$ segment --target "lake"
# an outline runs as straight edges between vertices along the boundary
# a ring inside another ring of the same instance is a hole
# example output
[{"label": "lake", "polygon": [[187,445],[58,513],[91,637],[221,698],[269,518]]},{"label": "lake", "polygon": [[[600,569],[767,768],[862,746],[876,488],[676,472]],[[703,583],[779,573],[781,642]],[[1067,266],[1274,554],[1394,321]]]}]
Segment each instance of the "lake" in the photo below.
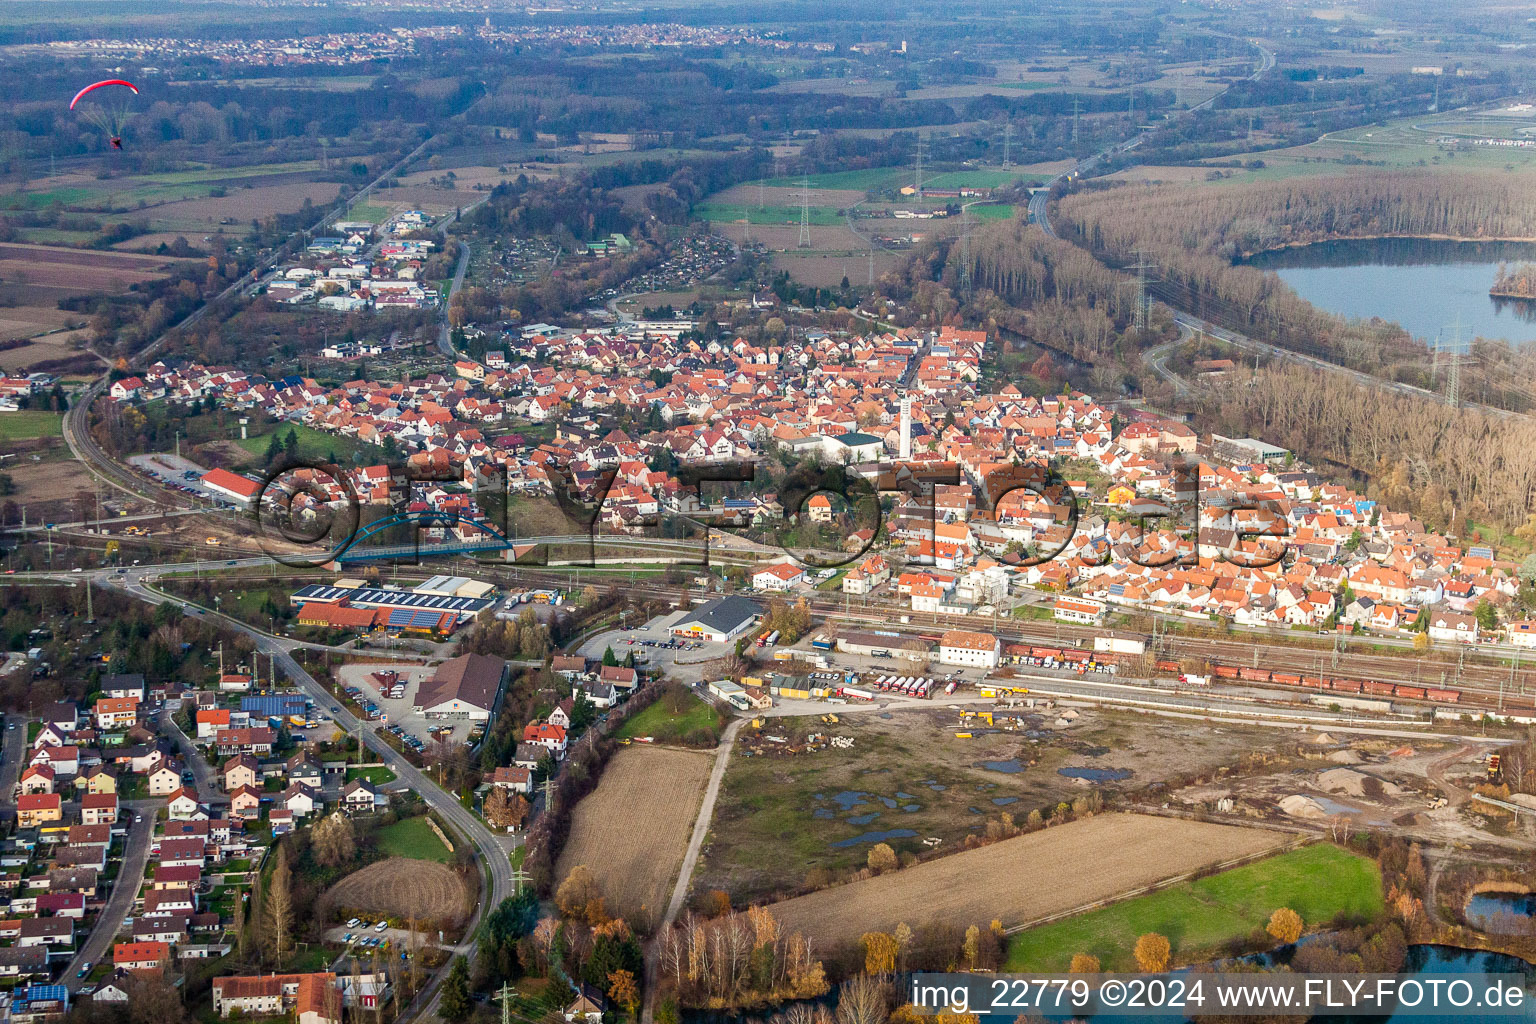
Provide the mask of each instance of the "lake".
[{"label": "lake", "polygon": [[1349,318],[1379,318],[1395,322],[1428,344],[1440,336],[1443,349],[1451,350],[1459,316],[1463,343],[1478,337],[1521,343],[1536,341],[1536,303],[1513,300],[1496,300],[1487,295],[1501,263],[1536,262],[1536,244],[1408,239],[1338,240],[1259,254],[1246,261],[1249,265],[1273,271],[1303,298],[1323,310]]}]

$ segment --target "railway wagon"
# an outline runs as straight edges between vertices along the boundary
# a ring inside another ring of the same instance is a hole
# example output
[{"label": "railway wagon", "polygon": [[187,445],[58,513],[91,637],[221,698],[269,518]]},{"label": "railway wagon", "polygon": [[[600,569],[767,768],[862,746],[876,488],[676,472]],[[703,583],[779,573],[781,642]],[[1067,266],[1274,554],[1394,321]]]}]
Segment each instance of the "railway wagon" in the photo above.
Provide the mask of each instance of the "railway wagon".
[{"label": "railway wagon", "polygon": [[1214,673],[1217,677],[1225,679],[1233,679],[1238,678],[1239,670],[1232,666],[1218,665],[1214,667]]},{"label": "railway wagon", "polygon": [[1239,678],[1246,681],[1259,682],[1268,682],[1271,678],[1271,674],[1270,670],[1254,668],[1244,667],[1238,670]]},{"label": "railway wagon", "polygon": [[1320,677],[1303,675],[1300,680],[1300,685],[1307,688],[1318,689],[1327,689],[1328,685],[1326,680]]},{"label": "railway wagon", "polygon": [[1426,689],[1422,687],[1398,684],[1394,686],[1393,692],[1396,697],[1409,699],[1420,700],[1425,699],[1426,693]]},{"label": "railway wagon", "polygon": [[1030,652],[1033,657],[1040,658],[1060,658],[1062,654],[1061,650],[1057,648],[1036,646],[1031,648]]},{"label": "railway wagon", "polygon": [[1392,696],[1394,693],[1394,684],[1372,680],[1363,681],[1363,691],[1369,694],[1379,696]]},{"label": "railway wagon", "polygon": [[1158,660],[1155,665],[1155,671],[1162,673],[1178,673],[1181,671],[1179,662],[1170,660]]},{"label": "railway wagon", "polygon": [[1277,671],[1272,673],[1271,678],[1273,683],[1291,686],[1297,686],[1301,685],[1301,677],[1296,674],[1283,673]]},{"label": "railway wagon", "polygon": [[1427,699],[1447,703],[1458,703],[1460,698],[1460,691],[1452,689],[1434,688],[1426,688],[1425,695]]},{"label": "railway wagon", "polygon": [[1334,678],[1329,680],[1329,689],[1337,692],[1350,693],[1358,693],[1362,692],[1363,684],[1357,680]]}]

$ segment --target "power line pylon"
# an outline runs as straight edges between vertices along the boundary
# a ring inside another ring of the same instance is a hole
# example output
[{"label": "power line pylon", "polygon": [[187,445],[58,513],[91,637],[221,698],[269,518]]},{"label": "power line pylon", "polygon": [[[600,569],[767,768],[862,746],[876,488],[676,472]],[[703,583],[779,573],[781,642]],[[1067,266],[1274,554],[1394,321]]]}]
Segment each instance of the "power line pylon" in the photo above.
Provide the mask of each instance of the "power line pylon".
[{"label": "power line pylon", "polygon": [[799,236],[797,243],[797,248],[810,248],[812,243],[809,227],[809,192],[808,177],[803,177],[802,181],[801,210],[801,216]]},{"label": "power line pylon", "polygon": [[1135,271],[1137,275],[1135,283],[1136,297],[1133,319],[1133,326],[1138,330],[1146,330],[1149,322],[1149,301],[1146,272],[1156,268],[1156,264],[1146,260],[1141,250],[1136,250],[1137,262],[1126,269]]},{"label": "power line pylon", "polygon": [[962,293],[966,302],[970,301],[972,297],[972,281],[970,248],[971,226],[970,204],[962,205],[961,264],[960,271]]},{"label": "power line pylon", "polygon": [[1005,122],[1004,131],[1004,153],[1002,166],[1004,170],[1008,170],[1012,168],[1011,157],[1011,142],[1012,126],[1011,122]]},{"label": "power line pylon", "polygon": [[923,140],[919,134],[916,142],[915,153],[914,180],[913,187],[916,198],[922,199],[922,172]]},{"label": "power line pylon", "polygon": [[1080,99],[1074,94],[1073,101],[1073,116],[1071,140],[1074,145],[1079,141],[1080,111]]}]

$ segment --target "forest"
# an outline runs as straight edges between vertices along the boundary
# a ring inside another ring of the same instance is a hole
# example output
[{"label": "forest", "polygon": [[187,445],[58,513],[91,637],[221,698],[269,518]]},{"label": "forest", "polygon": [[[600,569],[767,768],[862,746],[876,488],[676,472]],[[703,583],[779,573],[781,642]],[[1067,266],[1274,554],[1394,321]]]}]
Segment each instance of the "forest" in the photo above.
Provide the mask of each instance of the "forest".
[{"label": "forest", "polygon": [[1334,463],[1364,483],[1367,496],[1421,518],[1427,527],[1460,533],[1468,521],[1497,524],[1527,539],[1536,539],[1532,500],[1536,495],[1536,421],[1459,408],[1360,386],[1339,374],[1287,366],[1260,370],[1252,380],[1234,378],[1219,386],[1216,401],[1202,403],[1204,411],[1196,416],[1200,428],[1234,436],[1258,436],[1303,453],[1318,464]]},{"label": "forest", "polygon": [[[1536,218],[1536,197],[1516,179],[1484,173],[1405,172],[1319,177],[1250,184],[1241,189],[1141,186],[1096,188],[1063,197],[1057,205],[1057,227],[1112,265],[1127,266],[1139,256],[1154,264],[1152,293],[1206,319],[1278,344],[1392,380],[1432,388],[1429,349],[1398,326],[1381,322],[1350,322],[1316,309],[1284,284],[1277,275],[1241,262],[1259,251],[1343,238],[1430,237],[1476,240],[1530,239]],[[1464,378],[1472,383],[1462,394],[1494,406],[1525,411],[1533,406],[1532,390],[1524,383],[1536,374],[1536,357],[1505,344],[1479,340],[1475,349],[1477,367]]]}]

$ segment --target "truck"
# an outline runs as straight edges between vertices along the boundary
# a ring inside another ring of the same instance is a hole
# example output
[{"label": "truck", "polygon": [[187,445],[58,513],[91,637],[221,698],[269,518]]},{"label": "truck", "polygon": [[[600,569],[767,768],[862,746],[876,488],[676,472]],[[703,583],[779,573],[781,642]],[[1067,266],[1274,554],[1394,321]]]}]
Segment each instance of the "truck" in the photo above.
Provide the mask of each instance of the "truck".
[{"label": "truck", "polygon": [[774,630],[766,637],[765,645],[771,647],[776,645],[781,635],[780,630]]},{"label": "truck", "polygon": [[835,646],[835,640],[826,636],[817,636],[811,640],[811,645],[813,649],[824,651],[832,651]]},{"label": "truck", "polygon": [[844,697],[871,701],[876,698],[876,694],[873,692],[852,687],[843,687],[837,691],[839,695]]}]

